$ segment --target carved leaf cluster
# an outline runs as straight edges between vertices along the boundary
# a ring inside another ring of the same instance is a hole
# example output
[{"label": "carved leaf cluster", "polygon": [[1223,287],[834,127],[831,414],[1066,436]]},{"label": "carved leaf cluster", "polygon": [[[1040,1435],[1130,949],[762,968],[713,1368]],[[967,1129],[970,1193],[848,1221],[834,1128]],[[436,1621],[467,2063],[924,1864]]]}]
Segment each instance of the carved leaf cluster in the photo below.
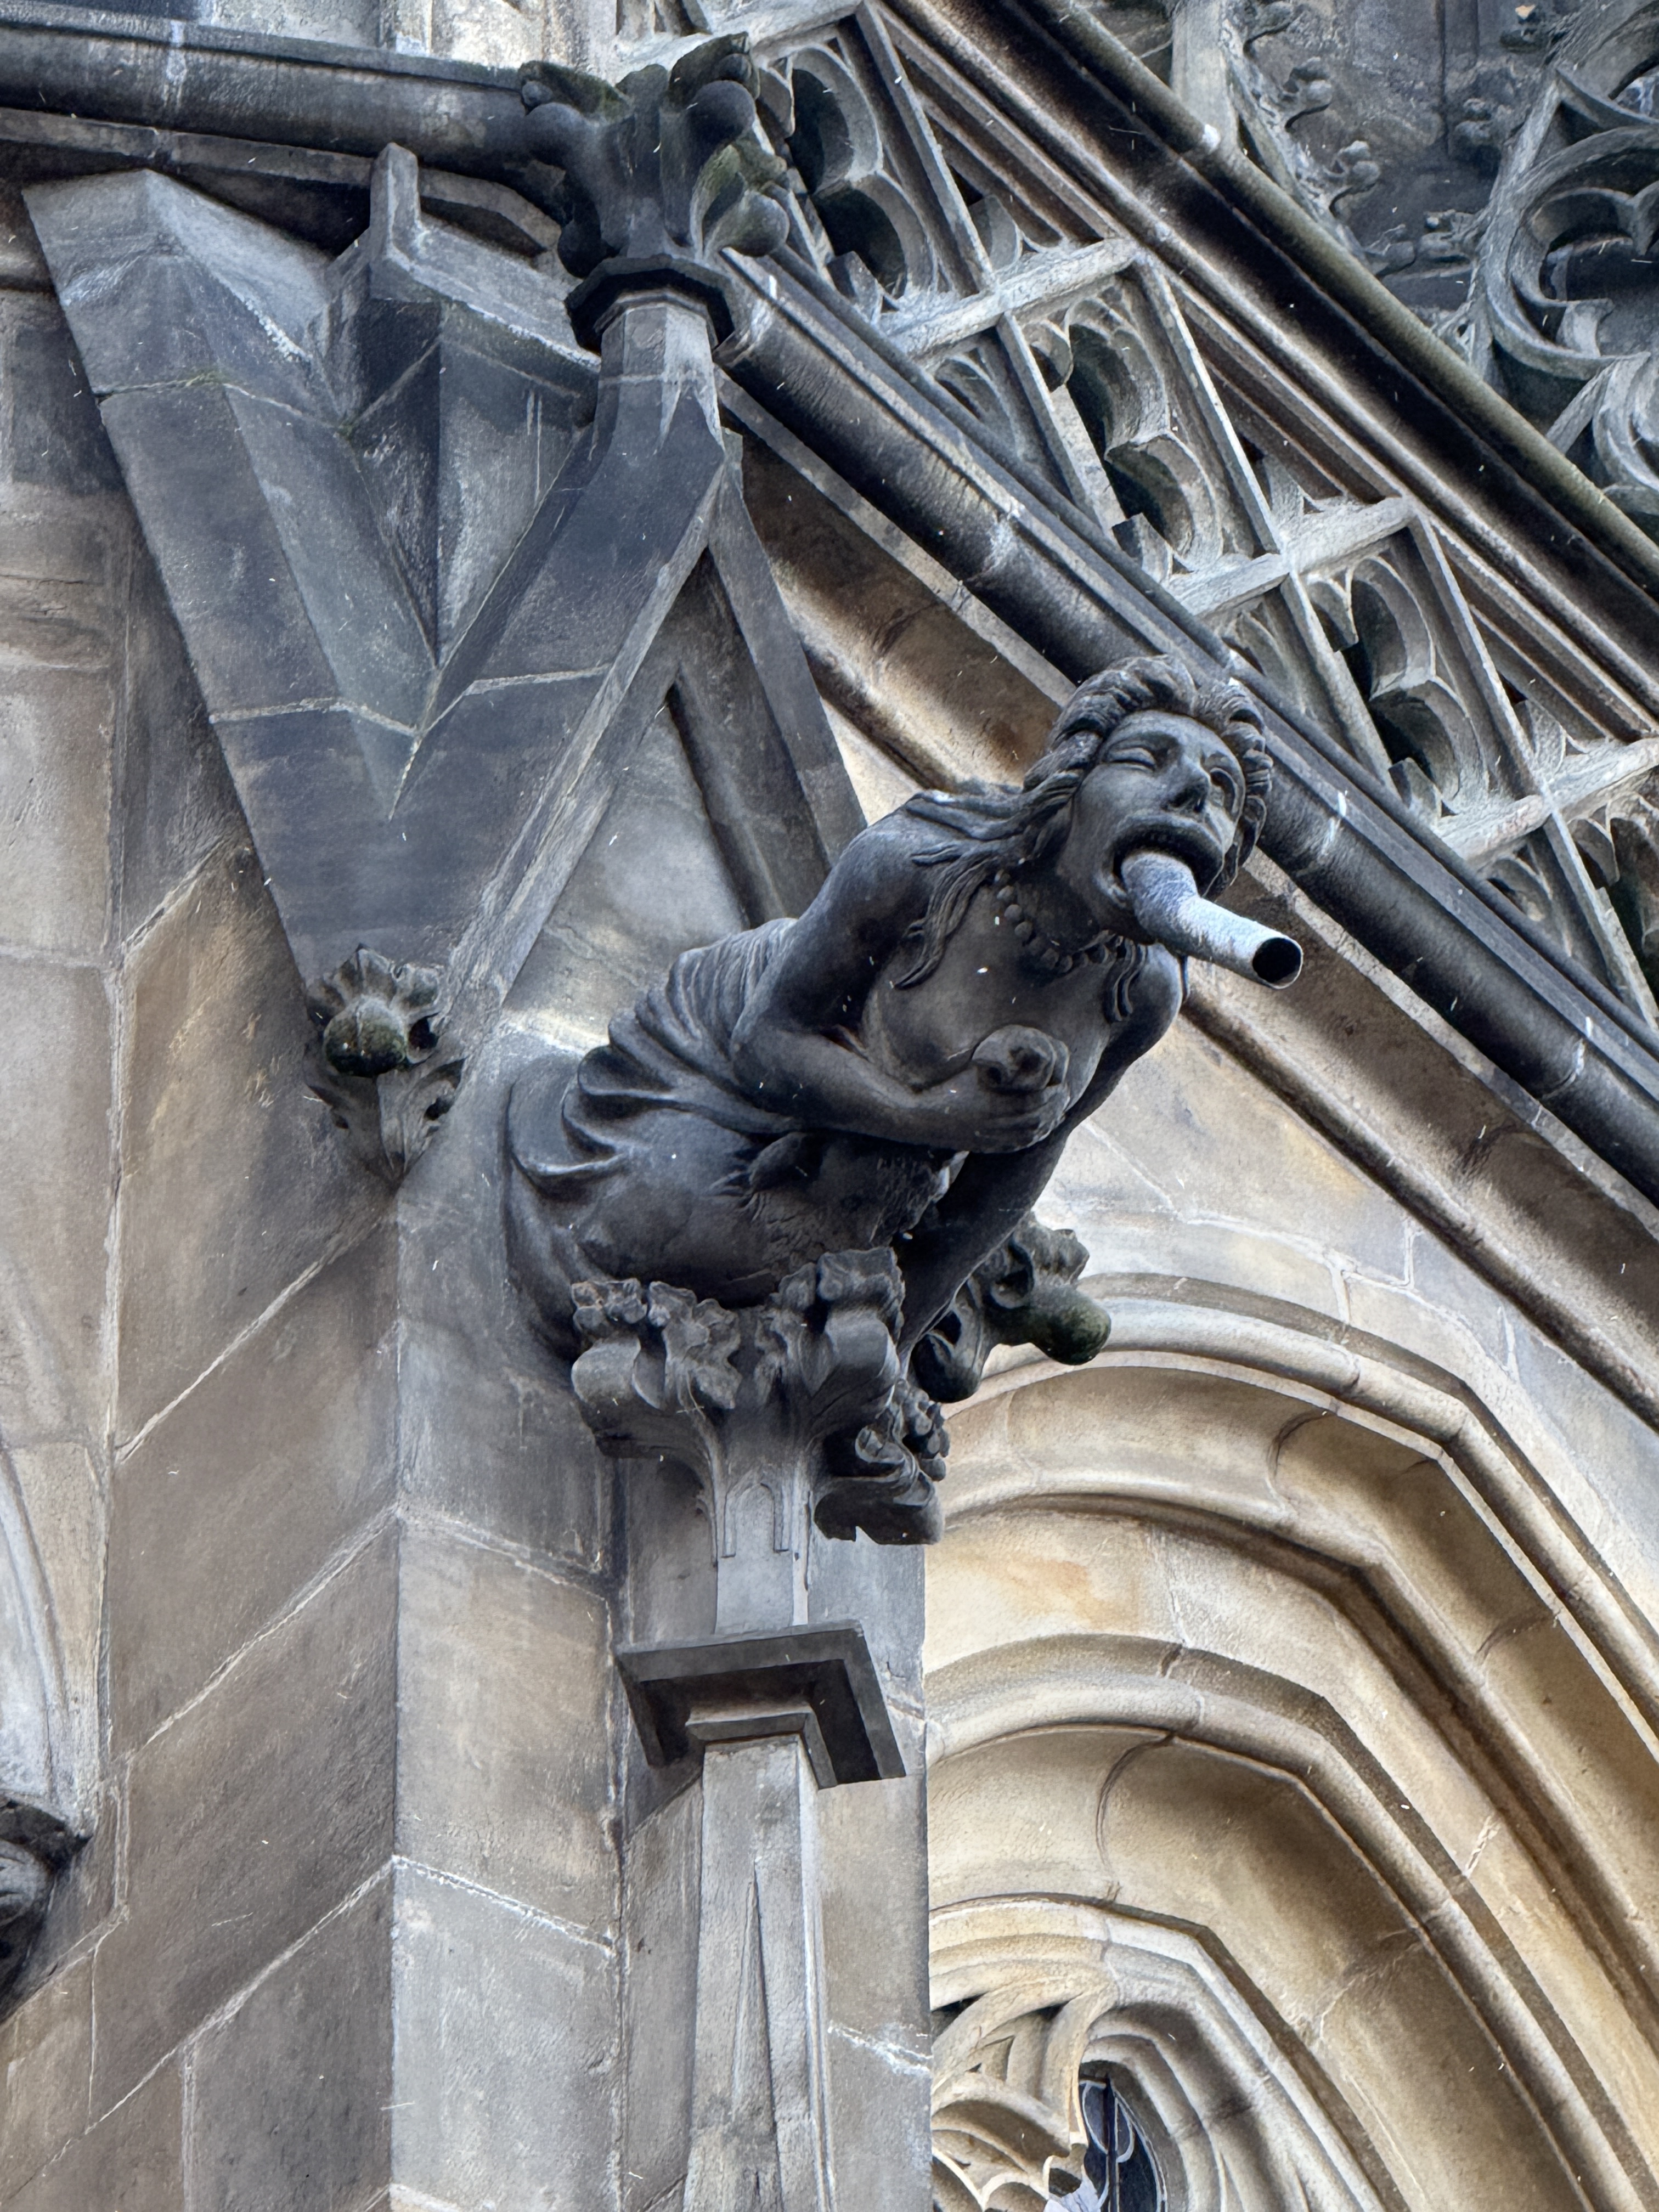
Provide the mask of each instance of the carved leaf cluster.
[{"label": "carved leaf cluster", "polygon": [[762,1304],[737,1313],[669,1284],[611,1281],[574,1285],[575,1325],[586,1346],[572,1366],[572,1385],[585,1417],[604,1449],[622,1455],[660,1452],[695,1468],[712,1492],[718,1522],[721,1496],[762,1470],[769,1482],[794,1479],[805,1486],[824,1534],[850,1537],[861,1528],[881,1541],[924,1540],[935,1528],[931,1484],[942,1471],[938,1409],[904,1383],[895,1337],[902,1299],[896,1261],[888,1250],[834,1253],[793,1272]]},{"label": "carved leaf cluster", "polygon": [[307,1001],[315,1032],[308,1060],[308,1087],[322,1101],[362,1161],[389,1182],[397,1182],[422,1148],[434,1126],[451,1110],[465,1066],[461,1054],[442,1050],[442,1024],[438,1010],[444,980],[439,969],[412,963],[393,963],[368,947],[362,947],[331,976],[310,986]]},{"label": "carved leaf cluster", "polygon": [[562,173],[559,258],[573,275],[586,278],[610,258],[643,259],[678,252],[708,260],[726,248],[758,254],[775,249],[786,235],[787,216],[775,192],[785,167],[756,137],[757,78],[743,33],[706,40],[666,70],[655,64],[630,74],[617,86],[550,61],[527,64],[520,77],[532,149]]}]

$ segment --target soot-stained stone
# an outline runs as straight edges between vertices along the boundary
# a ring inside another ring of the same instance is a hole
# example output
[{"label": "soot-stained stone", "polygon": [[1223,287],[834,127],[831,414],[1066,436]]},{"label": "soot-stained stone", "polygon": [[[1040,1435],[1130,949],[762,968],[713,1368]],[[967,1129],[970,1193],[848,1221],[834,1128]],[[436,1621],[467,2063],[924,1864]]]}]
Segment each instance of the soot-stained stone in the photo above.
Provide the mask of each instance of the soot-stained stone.
[{"label": "soot-stained stone", "polygon": [[[422,713],[432,672],[430,649],[403,577],[387,544],[381,517],[334,425],[278,404],[233,391],[229,396],[237,432],[273,521],[309,623],[328,662],[335,695],[390,723],[415,725]],[[396,789],[395,778],[382,800],[388,810]],[[248,705],[276,703],[250,697]]]},{"label": "soot-stained stone", "polygon": [[11,471],[18,482],[78,495],[119,490],[121,477],[85,373],[61,317],[46,304],[31,301],[25,308],[8,307],[5,342],[9,400],[9,455]]},{"label": "soot-stained stone", "polygon": [[[684,945],[709,942],[746,922],[670,711],[665,706],[621,769],[610,804],[515,982],[509,1013],[535,1024],[600,1032],[617,1004],[618,988],[642,989]],[[648,875],[653,897],[641,908],[638,884]]]},{"label": "soot-stained stone", "polygon": [[291,1617],[255,1644],[186,1714],[137,1754],[130,1770],[125,1916],[102,1942],[96,1958],[96,2000],[100,2032],[94,2063],[94,2109],[104,2111],[124,2096],[165,2051],[365,1880],[392,1850],[395,1731],[396,1540],[389,1531],[349,1562]]},{"label": "soot-stained stone", "polygon": [[222,386],[205,385],[118,392],[103,401],[103,417],[122,456],[123,474],[146,527],[210,710],[217,715],[329,696],[333,693],[331,674],[289,566],[281,535],[262,495],[256,471],[241,441],[233,396]]},{"label": "soot-stained stone", "polygon": [[337,1147],[324,1109],[306,1093],[303,1068],[312,1027],[256,861],[244,846],[224,845],[145,935],[127,965],[127,1057],[120,1259],[122,1432],[129,1436],[188,1385],[278,1294],[374,1211],[380,1201]]},{"label": "soot-stained stone", "polygon": [[395,1452],[394,1346],[396,1244],[390,1230],[380,1230],[305,1285],[162,1419],[117,1468],[112,1498],[107,1605],[113,1741],[122,1747],[142,1742],[311,1580],[392,1494]]},{"label": "soot-stained stone", "polygon": [[166,2063],[86,2133],[72,2140],[64,2151],[7,2202],[8,2212],[88,2212],[92,2206],[119,2208],[119,2212],[178,2212],[184,2197],[182,2140],[183,2084],[177,2063]]},{"label": "soot-stained stone", "polygon": [[445,460],[439,483],[439,644],[445,651],[471,621],[503,558],[557,477],[592,408],[587,385],[550,384],[544,377],[447,337],[442,350],[441,433]]},{"label": "soot-stained stone", "polygon": [[400,1847],[410,1856],[603,1936],[615,1923],[617,1870],[611,1835],[608,1619],[600,1597],[448,1530],[411,1530],[404,1541],[398,1633]]},{"label": "soot-stained stone", "polygon": [[223,836],[246,834],[235,793],[152,556],[135,527],[127,568],[128,617],[126,634],[125,708],[121,731],[118,929],[125,938],[145,921]]},{"label": "soot-stained stone", "polygon": [[393,2021],[392,2005],[392,1880],[388,1873],[351,1904],[320,1924],[194,2047],[189,2149],[192,2204],[202,2212],[292,2212],[296,2206],[355,2208],[368,2201],[390,2172]]},{"label": "soot-stained stone", "polygon": [[524,2203],[541,2212],[592,2212],[596,2178],[611,2171],[617,2063],[616,1960],[609,1945],[582,1939],[505,1899],[400,1865],[398,1874],[393,1996],[399,2019],[392,2095],[394,2180],[412,2195],[453,2205]]},{"label": "soot-stained stone", "polygon": [[[78,337],[88,374],[100,397],[118,390],[180,383],[207,376],[307,410],[325,394],[313,352],[302,343],[306,332],[325,306],[328,256],[155,173],[141,170],[121,176],[28,187],[26,196],[31,216]],[[273,345],[273,329],[287,341]]]}]

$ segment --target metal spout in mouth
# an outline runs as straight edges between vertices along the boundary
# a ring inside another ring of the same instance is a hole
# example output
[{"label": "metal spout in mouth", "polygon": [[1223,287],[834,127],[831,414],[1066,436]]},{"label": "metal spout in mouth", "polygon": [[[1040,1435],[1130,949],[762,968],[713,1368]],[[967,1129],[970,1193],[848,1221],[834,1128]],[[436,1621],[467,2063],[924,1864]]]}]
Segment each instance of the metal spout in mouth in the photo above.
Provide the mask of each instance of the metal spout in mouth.
[{"label": "metal spout in mouth", "polygon": [[1188,864],[1164,850],[1143,849],[1128,855],[1119,872],[1136,920],[1147,936],[1180,955],[1204,959],[1277,989],[1295,982],[1303,965],[1302,950],[1294,939],[1267,929],[1200,896]]}]

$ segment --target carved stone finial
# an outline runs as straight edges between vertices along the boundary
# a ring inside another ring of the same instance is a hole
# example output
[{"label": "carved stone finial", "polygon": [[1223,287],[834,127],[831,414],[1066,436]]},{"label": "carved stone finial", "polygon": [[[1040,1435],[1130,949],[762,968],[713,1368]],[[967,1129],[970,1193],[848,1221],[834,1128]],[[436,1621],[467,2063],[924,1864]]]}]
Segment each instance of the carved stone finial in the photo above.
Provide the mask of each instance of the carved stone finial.
[{"label": "carved stone finial", "polygon": [[317,1035],[311,1062],[310,1085],[368,1163],[391,1182],[398,1179],[422,1148],[433,1126],[450,1109],[463,1068],[461,1056],[443,1054],[439,1003],[443,979],[439,969],[392,962],[368,947],[361,947],[337,971],[308,988],[307,1006]]},{"label": "carved stone finial", "polygon": [[308,1009],[321,1031],[323,1054],[339,1074],[373,1079],[426,1060],[437,1048],[438,1036],[434,1013],[441,982],[440,970],[424,966],[392,963],[368,947],[362,947],[331,976],[313,986],[308,994]]},{"label": "carved stone finial", "polygon": [[566,268],[584,281],[568,303],[574,327],[586,338],[619,287],[649,277],[675,283],[725,313],[714,263],[724,248],[764,254],[782,243],[788,225],[786,207],[775,193],[786,167],[755,137],[757,78],[744,33],[711,39],[680,58],[671,70],[653,64],[631,73],[617,86],[550,61],[526,64],[520,74],[532,149],[564,173],[556,212],[562,222],[558,253]]},{"label": "carved stone finial", "polygon": [[579,1064],[553,1054],[515,1085],[508,1119],[510,1263],[598,1434],[618,1451],[666,1450],[702,1469],[725,1544],[732,1498],[787,1480],[779,1547],[801,1559],[809,1518],[826,1534],[926,1541],[939,1525],[933,1493],[945,1443],[936,1397],[969,1395],[993,1342],[1031,1340],[1060,1360],[1086,1360],[1105,1342],[1106,1316],[1079,1291],[1082,1246],[1029,1219],[1067,1138],[1176,1018],[1185,957],[1216,961],[1261,983],[1288,984],[1301,962],[1293,942],[1212,902],[1249,853],[1264,818],[1271,773],[1255,702],[1238,686],[1168,656],[1129,660],[1079,687],[1022,785],[920,794],[853,841],[805,912],[685,953]]}]

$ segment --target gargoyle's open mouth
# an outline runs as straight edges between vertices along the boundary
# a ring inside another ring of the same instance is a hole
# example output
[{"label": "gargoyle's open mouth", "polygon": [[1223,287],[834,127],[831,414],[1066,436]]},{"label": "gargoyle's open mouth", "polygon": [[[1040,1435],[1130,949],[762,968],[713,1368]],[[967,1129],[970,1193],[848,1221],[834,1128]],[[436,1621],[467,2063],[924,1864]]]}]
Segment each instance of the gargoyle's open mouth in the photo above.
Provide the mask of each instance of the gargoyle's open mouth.
[{"label": "gargoyle's open mouth", "polygon": [[1161,815],[1149,816],[1144,823],[1127,825],[1117,846],[1112,868],[1113,879],[1130,896],[1121,872],[1126,862],[1139,852],[1166,853],[1188,868],[1197,885],[1209,885],[1217,880],[1225,862],[1225,853],[1211,833],[1200,822]]}]

